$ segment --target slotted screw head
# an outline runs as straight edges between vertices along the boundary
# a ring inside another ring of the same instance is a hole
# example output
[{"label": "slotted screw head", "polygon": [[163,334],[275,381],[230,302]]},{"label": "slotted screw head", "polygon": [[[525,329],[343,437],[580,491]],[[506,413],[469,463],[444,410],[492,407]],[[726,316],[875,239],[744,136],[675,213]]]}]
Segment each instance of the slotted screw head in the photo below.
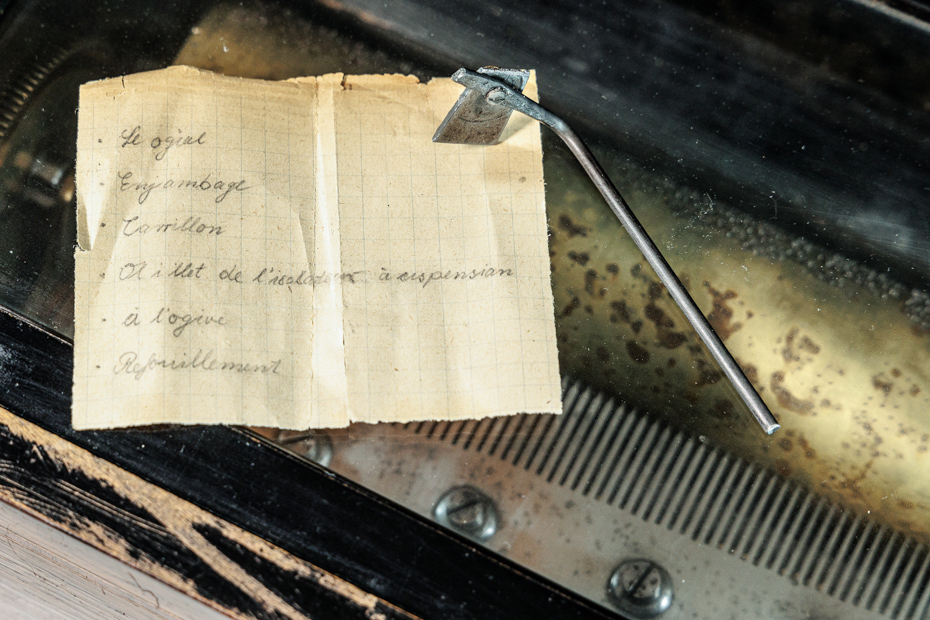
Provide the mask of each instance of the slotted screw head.
[{"label": "slotted screw head", "polygon": [[609,579],[607,587],[607,595],[617,608],[635,618],[653,618],[665,612],[671,605],[673,598],[673,590],[671,578],[666,570],[653,561],[645,559],[631,559],[623,562],[614,570]]},{"label": "slotted screw head", "polygon": [[498,523],[498,514],[496,506],[492,499],[477,488],[467,485],[453,487],[441,496],[434,508],[433,513],[436,520],[440,523],[457,531],[480,541],[488,540],[496,531]]}]

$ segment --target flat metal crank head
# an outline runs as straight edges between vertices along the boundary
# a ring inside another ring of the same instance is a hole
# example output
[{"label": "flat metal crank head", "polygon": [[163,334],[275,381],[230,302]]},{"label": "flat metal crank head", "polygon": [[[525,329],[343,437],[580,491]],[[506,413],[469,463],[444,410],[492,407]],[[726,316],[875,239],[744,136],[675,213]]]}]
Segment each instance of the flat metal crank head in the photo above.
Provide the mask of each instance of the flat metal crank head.
[{"label": "flat metal crank head", "polygon": [[[496,104],[488,100],[487,93],[466,87],[433,136],[433,142],[459,144],[491,145],[498,142],[512,112],[511,108]],[[476,72],[499,81],[520,92],[526,87],[530,71],[514,69],[502,69],[494,67],[482,67]]]}]

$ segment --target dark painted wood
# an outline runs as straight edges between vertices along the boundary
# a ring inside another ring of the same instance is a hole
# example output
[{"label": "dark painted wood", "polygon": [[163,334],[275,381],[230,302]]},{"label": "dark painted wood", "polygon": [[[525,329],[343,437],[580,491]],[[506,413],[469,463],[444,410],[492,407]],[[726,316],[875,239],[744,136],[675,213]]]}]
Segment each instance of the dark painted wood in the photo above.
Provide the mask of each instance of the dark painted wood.
[{"label": "dark painted wood", "polygon": [[363,620],[379,613],[383,619],[412,620],[411,616],[308,563],[303,562],[222,520],[144,481],[5,410],[0,410],[0,499],[29,512],[92,545],[235,617],[258,618],[336,617]]},{"label": "dark painted wood", "polygon": [[[375,36],[396,44],[400,42],[450,69],[488,65],[537,69],[541,100],[588,138],[605,137],[639,159],[651,162],[677,183],[734,204],[871,265],[896,268],[895,278],[921,287],[930,283],[930,222],[924,207],[930,182],[930,111],[926,104],[930,32],[924,11],[898,17],[885,10],[887,4],[837,0],[810,2],[731,2],[727,0],[630,1],[623,4],[567,1],[507,2],[421,0],[387,3],[378,0],[332,0],[326,3],[355,18]],[[798,41],[813,41],[795,52]]]},{"label": "dark painted wood", "polygon": [[[73,431],[70,425],[70,399],[72,352],[70,344],[21,321],[8,313],[0,313],[0,405],[29,421],[269,542],[407,611],[423,618],[604,618],[616,616],[517,566],[358,486],[270,444],[247,431],[224,427],[200,427],[157,430]],[[264,578],[275,580],[255,562],[249,568]]]}]

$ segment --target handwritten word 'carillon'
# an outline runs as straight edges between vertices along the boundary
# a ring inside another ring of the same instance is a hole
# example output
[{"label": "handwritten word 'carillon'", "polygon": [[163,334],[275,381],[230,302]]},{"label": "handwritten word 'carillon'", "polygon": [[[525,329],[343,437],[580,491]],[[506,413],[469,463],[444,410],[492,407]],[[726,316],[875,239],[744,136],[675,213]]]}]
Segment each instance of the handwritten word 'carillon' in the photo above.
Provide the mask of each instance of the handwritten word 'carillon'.
[{"label": "handwritten word 'carillon'", "polygon": [[157,224],[147,223],[138,216],[125,218],[122,233],[125,236],[150,233],[168,233],[177,232],[195,234],[220,235],[224,232],[222,225],[203,224],[200,217],[189,217],[182,222],[177,219],[173,221],[163,221]]}]

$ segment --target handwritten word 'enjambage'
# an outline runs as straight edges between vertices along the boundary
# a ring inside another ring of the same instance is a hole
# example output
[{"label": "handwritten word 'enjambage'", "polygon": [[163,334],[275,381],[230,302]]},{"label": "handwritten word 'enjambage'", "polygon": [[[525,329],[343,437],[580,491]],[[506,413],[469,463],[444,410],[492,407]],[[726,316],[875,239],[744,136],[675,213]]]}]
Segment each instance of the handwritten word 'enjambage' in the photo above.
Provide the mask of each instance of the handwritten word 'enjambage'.
[{"label": "handwritten word 'enjambage'", "polygon": [[469,271],[448,270],[444,271],[440,270],[429,272],[419,272],[415,271],[393,274],[384,268],[377,278],[381,281],[419,282],[425,288],[430,282],[448,280],[465,280],[484,279],[496,277],[511,277],[515,275],[511,269],[501,269],[489,267],[481,270],[473,269]]},{"label": "handwritten word 'enjambage'", "polygon": [[131,236],[135,234],[180,232],[193,234],[220,235],[224,232],[221,225],[211,225],[202,223],[200,217],[190,217],[182,222],[176,219],[172,222],[167,221],[156,224],[150,224],[140,220],[139,215],[123,220],[125,224],[121,234],[125,236]]},{"label": "handwritten word 'enjambage'", "polygon": [[[171,148],[187,146],[206,145],[207,132],[203,132],[196,138],[192,135],[184,135],[179,128],[177,136],[169,135],[161,136],[157,135],[147,142],[152,150],[157,161],[163,160]],[[121,148],[125,148],[129,146],[141,146],[144,142],[141,131],[141,126],[136,126],[131,129],[120,132]]]},{"label": "handwritten word 'enjambage'", "polygon": [[263,374],[277,374],[282,360],[280,359],[262,363],[222,361],[217,359],[214,350],[207,350],[200,349],[190,358],[185,351],[179,358],[160,357],[153,352],[146,361],[141,363],[139,354],[134,351],[126,351],[119,356],[117,364],[113,367],[113,373],[117,375],[126,374],[133,375],[136,380],[140,380],[148,371],[157,369],[174,370],[190,369],[207,371]]},{"label": "handwritten word 'enjambage'", "polygon": [[215,202],[220,203],[233,191],[242,192],[252,188],[246,185],[247,180],[229,181],[211,180],[212,173],[208,173],[201,181],[190,179],[170,179],[151,182],[139,182],[132,180],[133,174],[130,170],[126,172],[118,172],[117,176],[120,182],[118,191],[125,192],[138,192],[138,204],[143,204],[154,190],[184,189],[195,190],[206,192],[212,190],[217,193]]}]

